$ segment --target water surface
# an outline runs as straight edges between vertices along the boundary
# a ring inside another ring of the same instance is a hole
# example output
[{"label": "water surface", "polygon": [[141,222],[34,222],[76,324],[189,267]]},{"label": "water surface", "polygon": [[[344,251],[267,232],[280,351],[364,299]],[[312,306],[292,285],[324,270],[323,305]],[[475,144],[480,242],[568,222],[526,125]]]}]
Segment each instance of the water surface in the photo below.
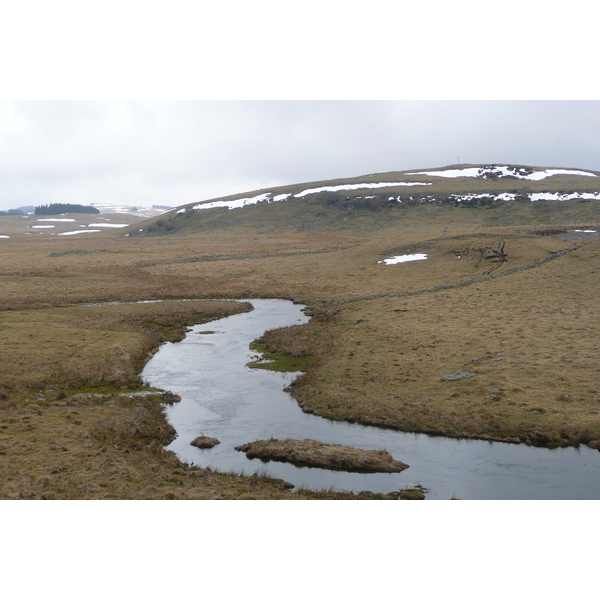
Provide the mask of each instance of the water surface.
[{"label": "water surface", "polygon": [[[245,366],[255,355],[248,346],[266,330],[308,322],[308,318],[302,311],[303,307],[284,300],[252,300],[253,310],[194,327],[182,342],[164,344],[145,367],[142,376],[147,383],[179,394],[183,400],[167,409],[167,417],[179,435],[169,446],[183,461],[204,467],[241,471],[248,475],[262,471],[300,486],[341,490],[387,492],[418,482],[430,489],[427,498],[448,499],[453,496],[466,499],[600,499],[600,452],[585,447],[548,450],[518,445],[428,436],[334,421],[303,413],[293,398],[283,390],[300,374],[279,373]],[[387,449],[395,458],[411,465],[404,472],[389,474],[356,474],[250,459],[233,448],[241,444],[271,438],[309,438],[367,449]],[[218,438],[221,444],[211,449],[200,450],[189,444],[200,434]]]}]

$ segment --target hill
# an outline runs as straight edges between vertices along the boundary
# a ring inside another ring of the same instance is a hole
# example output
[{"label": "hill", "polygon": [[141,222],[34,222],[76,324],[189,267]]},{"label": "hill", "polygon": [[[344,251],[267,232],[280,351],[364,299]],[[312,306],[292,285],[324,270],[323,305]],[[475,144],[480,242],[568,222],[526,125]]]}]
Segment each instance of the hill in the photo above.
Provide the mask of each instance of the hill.
[{"label": "hill", "polygon": [[[320,231],[352,229],[358,226],[371,229],[382,227],[402,216],[406,209],[420,205],[465,208],[485,207],[501,209],[487,215],[485,220],[488,225],[518,224],[519,220],[536,218],[541,223],[550,223],[554,218],[547,213],[561,212],[560,221],[565,218],[577,219],[586,209],[553,207],[549,212],[542,207],[544,201],[571,201],[587,202],[600,199],[600,172],[512,165],[452,165],[444,168],[372,174],[360,177],[312,182],[253,191],[181,206],[145,223],[143,227],[126,231],[133,236],[157,235],[225,227],[251,222],[276,230]],[[516,209],[517,214],[510,216],[515,204],[539,203],[535,209]]]}]

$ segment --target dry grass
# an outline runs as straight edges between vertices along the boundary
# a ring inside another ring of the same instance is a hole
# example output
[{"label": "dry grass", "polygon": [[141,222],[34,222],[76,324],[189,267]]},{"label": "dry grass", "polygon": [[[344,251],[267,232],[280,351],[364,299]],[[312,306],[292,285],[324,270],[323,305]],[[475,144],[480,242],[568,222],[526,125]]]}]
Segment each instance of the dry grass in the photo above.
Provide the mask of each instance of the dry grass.
[{"label": "dry grass", "polygon": [[[139,370],[155,348],[193,322],[204,322],[240,309],[233,303],[191,302],[92,307],[72,305],[87,302],[152,299],[281,297],[309,303],[315,318],[308,324],[267,333],[261,341],[272,351],[313,358],[293,391],[304,410],[332,418],[446,435],[552,444],[574,444],[600,438],[600,397],[597,346],[599,330],[597,311],[600,242],[587,239],[584,247],[532,269],[462,287],[412,295],[407,292],[480,277],[491,267],[479,250],[505,242],[508,262],[495,271],[526,265],[570,246],[572,241],[531,234],[545,227],[588,226],[598,221],[600,203],[507,204],[494,209],[475,210],[433,206],[357,216],[324,213],[322,229],[302,230],[292,218],[293,207],[281,213],[281,226],[274,226],[275,206],[254,211],[248,223],[228,210],[216,220],[235,217],[228,227],[159,238],[124,238],[112,232],[85,239],[19,235],[0,241],[3,261],[0,270],[0,401],[3,426],[0,450],[9,459],[2,464],[3,497],[199,497],[290,497],[288,490],[263,484],[183,467],[171,454],[159,451],[157,439],[133,448],[120,440],[119,423],[129,431],[141,414],[129,412],[139,400],[114,400],[75,406],[70,388],[103,385],[115,391],[139,384]],[[376,263],[389,256],[409,252],[427,252],[429,260],[390,266]],[[442,383],[441,376],[464,370],[478,374],[470,379]],[[98,437],[101,429],[113,440]],[[37,397],[41,404],[28,408]]]},{"label": "dry grass", "polygon": [[[598,386],[597,341],[600,331],[596,305],[599,245],[596,241],[569,255],[527,271],[469,286],[406,297],[380,298],[343,305],[338,320],[345,326],[334,353],[330,353],[320,366],[299,381],[294,393],[305,410],[333,418],[448,435],[551,444],[575,444],[600,438],[600,390]],[[460,371],[475,372],[477,377],[455,381],[439,381],[442,376]]]}]

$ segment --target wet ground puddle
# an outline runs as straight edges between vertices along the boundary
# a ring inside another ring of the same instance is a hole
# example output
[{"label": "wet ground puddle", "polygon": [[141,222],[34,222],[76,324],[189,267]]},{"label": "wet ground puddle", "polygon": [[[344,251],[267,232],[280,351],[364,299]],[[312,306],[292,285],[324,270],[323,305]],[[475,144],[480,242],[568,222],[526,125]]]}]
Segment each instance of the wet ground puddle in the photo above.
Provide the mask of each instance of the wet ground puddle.
[{"label": "wet ground puddle", "polygon": [[[178,433],[176,440],[168,446],[181,460],[203,467],[240,471],[248,475],[261,471],[299,486],[341,490],[387,492],[418,483],[430,489],[428,499],[448,499],[453,496],[464,499],[600,499],[600,453],[587,447],[548,449],[473,440],[457,440],[332,421],[303,413],[291,396],[283,391],[298,375],[248,368],[247,364],[255,354],[248,345],[267,330],[307,322],[301,306],[285,300],[251,300],[254,310],[193,327],[182,342],[164,344],[147,364],[142,374],[145,383],[179,394],[183,400],[167,409],[167,417]],[[250,459],[233,448],[243,443],[270,438],[309,438],[367,449],[387,449],[395,458],[410,465],[409,469],[397,474],[357,474],[311,468],[298,468],[288,464]],[[221,443],[210,450],[201,450],[189,445],[200,434],[218,438]]]}]

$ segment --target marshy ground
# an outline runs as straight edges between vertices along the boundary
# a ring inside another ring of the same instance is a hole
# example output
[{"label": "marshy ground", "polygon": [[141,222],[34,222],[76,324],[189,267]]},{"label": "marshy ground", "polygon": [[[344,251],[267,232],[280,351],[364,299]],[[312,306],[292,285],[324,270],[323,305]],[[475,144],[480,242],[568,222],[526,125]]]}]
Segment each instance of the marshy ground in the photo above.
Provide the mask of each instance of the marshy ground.
[{"label": "marshy ground", "polygon": [[[0,300],[0,410],[1,498],[300,498],[280,482],[219,474],[187,467],[161,448],[168,432],[157,397],[135,396],[142,366],[161,342],[181,336],[186,327],[249,308],[239,303],[210,301],[91,306],[86,303],[158,299],[279,297],[307,303],[314,316],[310,324],[268,332],[260,341],[262,349],[303,360],[307,373],[292,388],[303,410],[331,418],[439,434],[549,445],[588,443],[600,439],[600,388],[598,382],[597,342],[600,332],[597,306],[600,259],[598,237],[585,238],[581,247],[531,268],[489,280],[488,275],[531,264],[573,246],[574,241],[539,234],[545,228],[595,227],[600,219],[595,203],[507,203],[496,210],[416,206],[387,217],[375,212],[306,231],[297,226],[273,226],[273,207],[249,207],[255,217],[222,229],[202,229],[158,237],[124,237],[121,230],[69,237],[25,236],[12,229],[10,239],[1,239]],[[390,265],[376,262],[394,255],[426,252],[427,260]],[[472,378],[441,382],[443,376],[462,371],[473,372]],[[476,278],[483,280],[463,286],[411,293]],[[499,264],[490,257],[502,247],[507,259]]]}]

